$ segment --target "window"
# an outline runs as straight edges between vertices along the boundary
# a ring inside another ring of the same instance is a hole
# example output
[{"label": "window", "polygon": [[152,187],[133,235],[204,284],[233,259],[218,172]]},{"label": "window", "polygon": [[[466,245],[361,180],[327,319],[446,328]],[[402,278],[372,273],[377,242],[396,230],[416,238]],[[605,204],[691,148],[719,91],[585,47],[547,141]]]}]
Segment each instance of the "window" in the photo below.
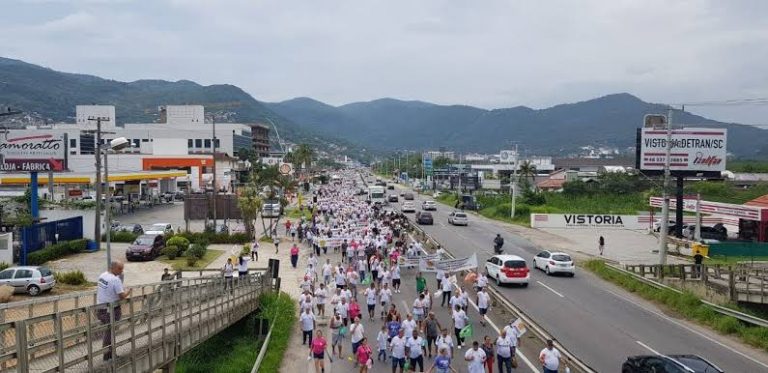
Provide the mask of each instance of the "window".
[{"label": "window", "polygon": [[527,264],[523,261],[519,260],[509,260],[504,263],[505,268],[525,268]]},{"label": "window", "polygon": [[220,146],[220,139],[216,138],[218,139],[213,140],[215,141],[215,147],[219,148]]},{"label": "window", "polygon": [[192,148],[193,146],[193,141],[192,139],[188,139],[188,148]]},{"label": "window", "polygon": [[211,148],[211,141],[212,140],[208,139],[203,140],[205,141],[205,146],[203,147],[207,148]]},{"label": "window", "polygon": [[140,144],[141,140],[139,139],[133,139],[133,145],[131,145],[135,148],[140,148]]},{"label": "window", "polygon": [[147,142],[149,142],[149,139],[141,139],[141,141],[142,143]]},{"label": "window", "polygon": [[33,277],[32,276],[32,271],[27,269],[17,269],[17,270],[14,276],[14,279],[29,278]]},{"label": "window", "polygon": [[72,148],[76,148],[77,146],[77,140],[75,139],[70,139],[70,142],[69,147]]},{"label": "window", "polygon": [[195,148],[202,148],[202,140],[200,139],[195,139]]},{"label": "window", "polygon": [[0,280],[6,280],[11,279],[15,271],[14,269],[9,269],[1,272],[0,273]]}]

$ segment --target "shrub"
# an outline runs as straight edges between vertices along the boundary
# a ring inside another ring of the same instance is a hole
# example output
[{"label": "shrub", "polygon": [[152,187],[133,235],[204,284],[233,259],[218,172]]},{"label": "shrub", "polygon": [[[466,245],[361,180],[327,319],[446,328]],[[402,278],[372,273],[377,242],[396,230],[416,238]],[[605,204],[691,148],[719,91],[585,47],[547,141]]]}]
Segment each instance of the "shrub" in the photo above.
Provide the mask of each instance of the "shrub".
[{"label": "shrub", "polygon": [[87,280],[83,272],[79,270],[64,272],[58,272],[54,273],[54,278],[55,276],[56,281],[64,284],[75,285],[82,285],[87,283]]},{"label": "shrub", "polygon": [[167,246],[174,246],[180,249],[181,253],[187,250],[190,246],[190,241],[186,238],[180,235],[175,235],[168,239],[166,243]]},{"label": "shrub", "polygon": [[10,301],[12,297],[14,292],[14,288],[11,286],[7,285],[4,285],[0,286],[0,303],[6,303]]},{"label": "shrub", "polygon": [[250,251],[251,247],[249,244],[244,244],[241,250],[240,255],[250,255]]},{"label": "shrub", "polygon": [[186,262],[188,267],[195,267],[195,266],[199,259],[195,256],[189,255],[186,258]]},{"label": "shrub", "polygon": [[0,271],[4,270],[10,267],[10,264],[9,264],[5,262],[0,262]]},{"label": "shrub", "polygon": [[168,259],[172,260],[179,256],[179,251],[180,251],[176,246],[170,245],[165,247],[161,250],[161,254],[166,256]]},{"label": "shrub", "polygon": [[[113,242],[128,243],[132,243],[139,235],[132,232],[122,231],[113,231],[110,235],[110,241]],[[106,234],[102,234],[102,241],[106,241]]]},{"label": "shrub", "polygon": [[41,249],[28,254],[27,261],[29,265],[41,265],[49,261],[58,259],[68,255],[83,252],[87,246],[87,241],[83,239],[61,242]]},{"label": "shrub", "polygon": [[243,244],[249,242],[249,236],[245,233],[236,233],[232,234],[224,233],[202,232],[185,232],[180,235],[192,243],[205,243],[207,247],[208,243],[215,244]]},{"label": "shrub", "polygon": [[198,244],[193,244],[189,250],[187,252],[187,258],[191,258],[202,259],[205,255],[207,251],[207,249],[204,245]]}]

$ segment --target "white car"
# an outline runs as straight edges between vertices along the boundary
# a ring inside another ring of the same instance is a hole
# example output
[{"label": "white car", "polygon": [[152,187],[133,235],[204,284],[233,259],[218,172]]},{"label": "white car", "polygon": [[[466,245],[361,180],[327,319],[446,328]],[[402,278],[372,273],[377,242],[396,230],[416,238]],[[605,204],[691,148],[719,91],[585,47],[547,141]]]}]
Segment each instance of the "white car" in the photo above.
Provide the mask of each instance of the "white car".
[{"label": "white car", "polygon": [[459,211],[454,211],[449,214],[448,219],[448,223],[454,225],[461,225],[468,226],[468,217],[465,212]]},{"label": "white car", "polygon": [[[653,231],[656,232],[660,232],[662,221],[661,219],[656,219],[653,224]],[[668,223],[668,227],[673,227],[676,223],[677,222],[673,220],[669,220]]]},{"label": "white car", "polygon": [[437,206],[435,201],[431,200],[427,200],[423,202],[422,203],[422,210],[429,211],[435,211],[437,210]]},{"label": "white car", "polygon": [[155,223],[148,229],[144,231],[144,234],[153,235],[162,235],[173,234],[173,229],[171,223]]},{"label": "white car", "polygon": [[533,264],[534,268],[540,269],[547,273],[548,276],[556,273],[564,273],[572,277],[575,275],[575,265],[573,259],[567,253],[558,252],[542,251],[534,257]]},{"label": "white car", "polygon": [[410,201],[407,201],[402,204],[401,210],[403,213],[412,212],[410,213],[416,212],[416,208],[414,203]]},{"label": "white car", "polygon": [[519,284],[527,288],[530,277],[530,272],[524,259],[515,255],[495,255],[488,259],[485,265],[486,269],[486,276],[496,281],[497,286],[506,283]]}]

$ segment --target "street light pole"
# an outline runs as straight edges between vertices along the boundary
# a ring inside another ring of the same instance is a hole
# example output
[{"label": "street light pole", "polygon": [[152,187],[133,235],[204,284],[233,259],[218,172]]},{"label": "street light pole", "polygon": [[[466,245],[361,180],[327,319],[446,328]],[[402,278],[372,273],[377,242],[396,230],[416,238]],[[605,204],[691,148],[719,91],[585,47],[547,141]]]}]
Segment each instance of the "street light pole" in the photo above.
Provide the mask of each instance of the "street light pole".
[{"label": "street light pole", "polygon": [[216,129],[216,125],[215,116],[212,116],[212,132],[213,138],[212,142],[213,156],[213,200],[212,204],[213,208],[213,222],[214,232],[218,231],[217,230],[217,181],[216,152],[217,148]]},{"label": "street light pole", "polygon": [[512,179],[510,180],[511,194],[511,202],[510,215],[510,219],[514,219],[516,206],[516,187],[517,175],[516,173],[519,161],[518,150],[518,146],[519,145],[515,144],[515,156],[513,169],[512,175]]},{"label": "street light pole", "polygon": [[96,186],[95,190],[96,194],[96,208],[94,232],[97,252],[101,247],[101,200],[102,192],[101,163],[101,137],[102,133],[101,128],[101,123],[104,121],[110,121],[109,117],[100,117],[89,116],[87,121],[96,121],[96,129],[94,142],[96,177]]},{"label": "street light pole", "polygon": [[661,265],[666,265],[667,259],[668,239],[669,205],[670,201],[669,188],[670,179],[671,179],[670,163],[672,144],[672,109],[670,108],[668,112],[666,134],[666,147],[664,167],[663,197],[662,214],[662,218],[660,232],[659,261]]}]

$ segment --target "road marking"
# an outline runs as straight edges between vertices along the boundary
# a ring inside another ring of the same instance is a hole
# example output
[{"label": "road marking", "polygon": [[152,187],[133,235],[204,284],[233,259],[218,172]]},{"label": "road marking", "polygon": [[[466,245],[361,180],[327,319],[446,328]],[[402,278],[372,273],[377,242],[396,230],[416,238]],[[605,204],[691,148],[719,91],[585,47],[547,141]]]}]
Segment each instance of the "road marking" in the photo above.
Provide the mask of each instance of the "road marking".
[{"label": "road marking", "polygon": [[552,292],[560,297],[564,298],[564,295],[563,295],[555,290],[549,286],[545,284],[540,281],[537,281],[537,283],[543,286]]},{"label": "road marking", "polygon": [[658,312],[643,305],[629,298],[608,289],[601,289],[636,306],[639,308],[657,316],[693,333],[713,343],[739,355],[753,362],[766,368],[768,368],[768,364],[764,363],[725,344],[680,322],[668,317],[662,313]]},{"label": "road marking", "polygon": [[[527,366],[534,372],[539,372],[539,369],[527,358],[524,355],[518,348],[516,355],[520,357]],[[500,330],[493,322],[490,318],[485,317],[485,319],[490,326],[495,330],[497,334],[500,334]],[[479,309],[475,303],[469,298],[469,302],[475,310],[479,313]]]},{"label": "road marking", "polygon": [[643,347],[651,352],[656,355],[663,355],[661,354],[647,345],[643,343],[640,341],[636,341],[636,343]]}]

